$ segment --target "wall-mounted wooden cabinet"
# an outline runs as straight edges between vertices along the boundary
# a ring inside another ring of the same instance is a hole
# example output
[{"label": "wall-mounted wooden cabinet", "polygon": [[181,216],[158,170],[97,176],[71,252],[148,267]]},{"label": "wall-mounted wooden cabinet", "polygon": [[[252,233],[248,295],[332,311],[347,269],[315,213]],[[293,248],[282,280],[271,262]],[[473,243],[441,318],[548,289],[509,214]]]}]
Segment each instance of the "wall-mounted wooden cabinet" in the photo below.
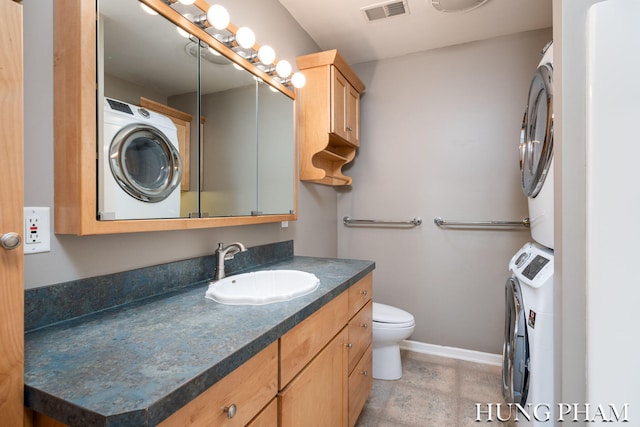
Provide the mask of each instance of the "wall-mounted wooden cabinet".
[{"label": "wall-mounted wooden cabinet", "polygon": [[300,179],[328,185],[349,185],[353,180],[342,173],[342,167],[353,159],[359,144],[359,129],[360,115],[359,110],[360,96],[366,87],[336,49],[297,58],[297,66],[306,76],[306,84],[298,93],[298,100],[300,107]]}]

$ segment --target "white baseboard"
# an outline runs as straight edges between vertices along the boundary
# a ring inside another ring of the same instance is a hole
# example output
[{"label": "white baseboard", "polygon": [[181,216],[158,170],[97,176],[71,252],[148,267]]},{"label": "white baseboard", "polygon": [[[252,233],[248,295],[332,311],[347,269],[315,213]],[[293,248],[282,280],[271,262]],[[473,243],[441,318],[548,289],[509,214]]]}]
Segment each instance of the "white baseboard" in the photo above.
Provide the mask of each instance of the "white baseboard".
[{"label": "white baseboard", "polygon": [[446,357],[473,362],[491,365],[500,366],[502,365],[502,355],[487,353],[471,350],[457,348],[437,345],[408,340],[400,341],[400,348],[414,352]]}]

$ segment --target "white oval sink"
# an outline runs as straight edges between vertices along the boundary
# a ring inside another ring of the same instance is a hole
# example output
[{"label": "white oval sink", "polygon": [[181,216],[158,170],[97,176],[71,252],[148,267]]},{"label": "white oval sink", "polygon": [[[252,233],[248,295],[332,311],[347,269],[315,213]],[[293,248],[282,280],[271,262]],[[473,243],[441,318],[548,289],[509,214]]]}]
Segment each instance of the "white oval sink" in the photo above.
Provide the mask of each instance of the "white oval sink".
[{"label": "white oval sink", "polygon": [[234,305],[261,305],[290,300],[311,293],[318,288],[320,281],[314,274],[295,270],[266,270],[229,276],[216,282],[211,282],[206,292],[205,297],[223,304]]}]

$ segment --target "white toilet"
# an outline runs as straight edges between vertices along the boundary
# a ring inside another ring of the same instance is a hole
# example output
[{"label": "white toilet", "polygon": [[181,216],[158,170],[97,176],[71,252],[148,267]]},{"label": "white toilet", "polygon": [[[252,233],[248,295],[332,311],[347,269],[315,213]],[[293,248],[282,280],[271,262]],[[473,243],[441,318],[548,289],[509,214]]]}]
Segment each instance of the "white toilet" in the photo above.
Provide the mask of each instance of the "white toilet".
[{"label": "white toilet", "polygon": [[412,314],[398,308],[383,304],[374,302],[373,309],[373,378],[387,380],[396,380],[402,377],[402,369],[399,344],[402,340],[407,339],[413,332],[415,328],[415,320]]}]

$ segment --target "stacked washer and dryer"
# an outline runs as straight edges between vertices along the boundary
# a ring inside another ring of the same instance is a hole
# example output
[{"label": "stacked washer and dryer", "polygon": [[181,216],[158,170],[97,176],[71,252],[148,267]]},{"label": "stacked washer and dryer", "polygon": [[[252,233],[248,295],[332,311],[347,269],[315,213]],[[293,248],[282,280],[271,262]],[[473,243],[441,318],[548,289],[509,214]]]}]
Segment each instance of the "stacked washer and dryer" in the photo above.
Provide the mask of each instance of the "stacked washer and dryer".
[{"label": "stacked washer and dryer", "polygon": [[[554,275],[553,236],[554,232],[553,213],[553,48],[550,42],[543,51],[543,57],[532,79],[521,131],[520,150],[520,168],[522,176],[522,189],[528,200],[530,225],[533,242],[525,244],[512,258],[509,264],[510,276],[506,283],[505,292],[506,306],[502,377],[503,396],[506,402],[513,404],[512,417],[521,426],[553,425],[554,415]],[[522,410],[515,405],[519,404]]]}]

